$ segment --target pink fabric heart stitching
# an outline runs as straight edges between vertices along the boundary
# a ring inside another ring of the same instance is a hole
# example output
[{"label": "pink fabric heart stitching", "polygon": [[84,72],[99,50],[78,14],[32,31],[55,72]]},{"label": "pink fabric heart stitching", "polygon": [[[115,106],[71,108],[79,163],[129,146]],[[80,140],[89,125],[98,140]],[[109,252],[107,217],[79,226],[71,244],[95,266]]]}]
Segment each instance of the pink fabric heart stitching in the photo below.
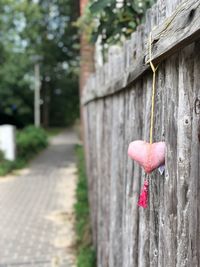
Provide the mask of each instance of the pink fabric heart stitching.
[{"label": "pink fabric heart stitching", "polygon": [[139,163],[144,169],[146,173],[150,173],[154,170],[165,163],[165,142],[159,142],[151,144],[144,141],[138,140],[133,142],[132,141],[129,145],[128,152],[129,157]]}]

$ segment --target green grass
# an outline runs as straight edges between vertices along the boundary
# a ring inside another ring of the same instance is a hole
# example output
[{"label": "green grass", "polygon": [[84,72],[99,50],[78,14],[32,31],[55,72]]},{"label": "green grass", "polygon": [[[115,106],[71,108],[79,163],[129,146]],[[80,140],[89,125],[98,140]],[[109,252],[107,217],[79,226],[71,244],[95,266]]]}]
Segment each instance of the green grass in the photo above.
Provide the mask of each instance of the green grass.
[{"label": "green grass", "polygon": [[77,200],[75,206],[76,223],[77,245],[77,267],[96,267],[96,254],[94,249],[92,245],[92,239],[90,223],[90,216],[89,209],[88,196],[87,179],[85,165],[83,147],[77,144],[76,149],[78,172],[78,181],[76,193],[76,198]]}]

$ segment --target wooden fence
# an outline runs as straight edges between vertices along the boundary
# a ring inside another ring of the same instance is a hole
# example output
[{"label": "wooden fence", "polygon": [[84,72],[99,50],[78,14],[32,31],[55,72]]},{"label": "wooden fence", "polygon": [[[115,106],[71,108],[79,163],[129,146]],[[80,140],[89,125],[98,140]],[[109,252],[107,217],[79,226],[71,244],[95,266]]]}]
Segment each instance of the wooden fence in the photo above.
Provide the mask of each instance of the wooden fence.
[{"label": "wooden fence", "polygon": [[[94,241],[97,251],[98,267],[154,267],[158,266],[167,267],[195,267],[200,266],[200,171],[200,100],[200,0],[179,1],[175,0],[160,0],[147,12],[145,25],[140,25],[130,40],[126,41],[120,53],[110,54],[108,63],[91,75],[86,85],[82,100],[84,113],[85,137],[88,179],[89,186],[93,236]],[[145,209],[137,207],[138,195],[144,180],[144,173],[138,165],[128,158],[127,151],[129,143],[134,140],[148,140],[149,136],[152,83],[152,73],[148,64],[148,37],[152,30],[152,57],[155,64],[159,64],[156,81],[156,88],[154,141],[166,141],[166,153],[165,172],[162,176],[157,170],[152,173],[150,183],[149,207]]]}]

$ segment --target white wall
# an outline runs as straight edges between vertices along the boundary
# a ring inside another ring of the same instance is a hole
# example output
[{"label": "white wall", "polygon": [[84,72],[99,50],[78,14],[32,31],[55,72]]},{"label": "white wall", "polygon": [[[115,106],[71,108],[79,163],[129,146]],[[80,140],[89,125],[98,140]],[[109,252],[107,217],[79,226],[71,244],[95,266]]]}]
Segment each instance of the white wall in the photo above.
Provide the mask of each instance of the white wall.
[{"label": "white wall", "polygon": [[0,127],[0,150],[4,152],[4,155],[6,159],[11,160],[15,160],[16,153],[16,149],[15,132],[15,127],[11,125],[3,125],[1,126]]}]

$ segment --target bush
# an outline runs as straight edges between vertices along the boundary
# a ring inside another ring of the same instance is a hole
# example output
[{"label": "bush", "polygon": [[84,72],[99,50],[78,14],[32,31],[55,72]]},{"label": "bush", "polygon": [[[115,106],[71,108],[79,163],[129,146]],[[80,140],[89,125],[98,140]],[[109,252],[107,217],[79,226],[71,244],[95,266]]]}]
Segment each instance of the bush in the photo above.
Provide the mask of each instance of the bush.
[{"label": "bush", "polygon": [[0,176],[3,176],[10,172],[13,168],[12,167],[12,162],[7,160],[5,160],[1,162],[0,165]]},{"label": "bush", "polygon": [[43,129],[34,127],[35,126],[29,126],[18,132],[16,138],[17,152],[17,156],[18,158],[27,160],[31,158],[40,151],[46,147],[47,147],[48,143],[48,140],[47,135]]},{"label": "bush", "polygon": [[13,170],[19,169],[23,168],[30,159],[43,149],[47,147],[48,143],[48,140],[46,132],[43,129],[34,127],[35,126],[29,126],[18,132],[17,133],[16,137],[17,155],[17,159],[14,161],[5,160],[3,151],[0,151],[0,176],[4,176]]},{"label": "bush", "polygon": [[0,150],[0,163],[1,163],[5,160],[3,151]]},{"label": "bush", "polygon": [[3,152],[1,150],[0,153],[0,176],[4,176],[10,172],[14,169],[19,169],[24,167],[26,162],[25,161],[21,159],[17,159],[14,161],[10,161],[5,159],[4,156]]}]

